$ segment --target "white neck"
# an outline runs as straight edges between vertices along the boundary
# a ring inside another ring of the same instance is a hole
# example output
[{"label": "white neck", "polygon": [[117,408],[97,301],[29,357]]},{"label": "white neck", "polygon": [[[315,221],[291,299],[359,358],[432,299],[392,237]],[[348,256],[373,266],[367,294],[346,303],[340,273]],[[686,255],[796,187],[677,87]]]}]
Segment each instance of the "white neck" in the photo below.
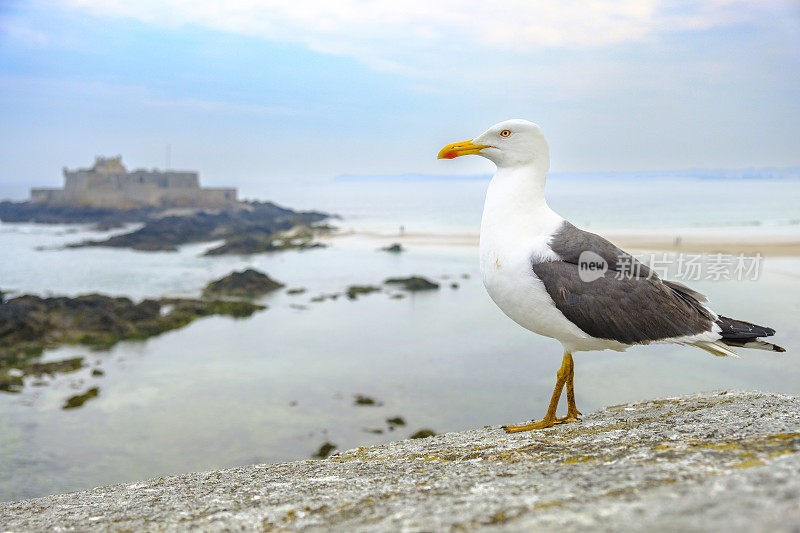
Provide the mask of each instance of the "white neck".
[{"label": "white neck", "polygon": [[534,165],[525,166],[505,167],[499,168],[491,181],[486,195],[481,230],[481,240],[489,233],[506,233],[532,236],[539,235],[549,230],[555,217],[562,219],[552,211],[547,204],[545,197],[546,168],[538,167]]}]

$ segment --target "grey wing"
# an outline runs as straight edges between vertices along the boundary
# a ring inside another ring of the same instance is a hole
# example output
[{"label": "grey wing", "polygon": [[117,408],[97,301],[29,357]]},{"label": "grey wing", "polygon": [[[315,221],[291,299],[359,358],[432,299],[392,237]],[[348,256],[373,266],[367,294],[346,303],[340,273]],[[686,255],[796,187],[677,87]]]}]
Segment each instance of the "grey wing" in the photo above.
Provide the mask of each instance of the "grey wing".
[{"label": "grey wing", "polygon": [[596,234],[579,229],[565,220],[562,225],[551,238],[549,243],[550,247],[563,261],[571,263],[578,264],[581,254],[585,252],[592,252],[600,256],[606,262],[608,269],[637,277],[646,277],[655,276],[651,269],[637,260],[630,254],[622,250],[606,239]]},{"label": "grey wing", "polygon": [[[663,281],[643,265],[602,237],[580,230],[565,221],[565,226],[554,235],[550,243],[551,248],[561,257],[562,261],[532,262],[532,269],[543,284],[558,309],[572,322],[589,335],[599,338],[615,340],[625,344],[638,344],[710,331],[716,317],[702,303],[706,298],[679,283]],[[602,276],[590,281],[584,281],[579,274],[578,259],[581,253],[586,250],[595,252],[608,262],[609,268]],[[622,264],[631,264],[635,267],[630,271],[622,270]]]}]

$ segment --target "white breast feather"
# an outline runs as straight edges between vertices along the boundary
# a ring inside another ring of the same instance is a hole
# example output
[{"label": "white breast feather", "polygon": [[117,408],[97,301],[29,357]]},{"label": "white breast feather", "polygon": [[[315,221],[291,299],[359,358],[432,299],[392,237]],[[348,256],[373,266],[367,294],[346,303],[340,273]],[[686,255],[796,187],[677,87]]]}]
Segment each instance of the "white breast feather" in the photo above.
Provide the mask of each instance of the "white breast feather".
[{"label": "white breast feather", "polygon": [[554,212],[543,202],[539,205],[525,204],[525,198],[516,197],[507,175],[501,177],[507,181],[494,179],[488,191],[481,227],[480,258],[483,281],[489,295],[505,314],[522,326],[536,333],[560,340],[568,350],[624,349],[625,345],[616,342],[592,337],[566,318],[556,306],[541,281],[535,275],[531,266],[533,261],[557,261],[561,258],[549,247],[549,240],[565,220]]}]

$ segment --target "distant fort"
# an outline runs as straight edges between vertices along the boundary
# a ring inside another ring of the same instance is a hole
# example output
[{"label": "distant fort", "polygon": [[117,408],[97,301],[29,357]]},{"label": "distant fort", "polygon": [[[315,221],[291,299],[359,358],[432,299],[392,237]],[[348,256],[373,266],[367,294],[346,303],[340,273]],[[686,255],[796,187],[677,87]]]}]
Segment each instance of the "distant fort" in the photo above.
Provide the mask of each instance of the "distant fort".
[{"label": "distant fort", "polygon": [[222,207],[236,202],[237,192],[235,188],[200,188],[198,172],[188,171],[163,171],[138,169],[128,172],[119,156],[109,158],[97,156],[91,169],[63,170],[64,180],[64,189],[52,188],[31,188],[31,198],[32,202],[100,207],[129,208],[146,206],[163,207]]}]

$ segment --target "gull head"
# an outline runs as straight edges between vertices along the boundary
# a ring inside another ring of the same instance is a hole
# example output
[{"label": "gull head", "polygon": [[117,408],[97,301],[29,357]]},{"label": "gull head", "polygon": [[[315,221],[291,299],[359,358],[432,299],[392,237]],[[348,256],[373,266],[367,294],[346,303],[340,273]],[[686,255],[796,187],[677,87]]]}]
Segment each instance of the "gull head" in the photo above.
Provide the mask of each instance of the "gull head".
[{"label": "gull head", "polygon": [[460,156],[473,154],[482,156],[494,162],[498,168],[533,165],[549,167],[549,150],[547,142],[539,126],[532,122],[521,119],[513,119],[496,124],[474,139],[450,144],[441,149],[438,155],[438,159],[452,159]]}]

